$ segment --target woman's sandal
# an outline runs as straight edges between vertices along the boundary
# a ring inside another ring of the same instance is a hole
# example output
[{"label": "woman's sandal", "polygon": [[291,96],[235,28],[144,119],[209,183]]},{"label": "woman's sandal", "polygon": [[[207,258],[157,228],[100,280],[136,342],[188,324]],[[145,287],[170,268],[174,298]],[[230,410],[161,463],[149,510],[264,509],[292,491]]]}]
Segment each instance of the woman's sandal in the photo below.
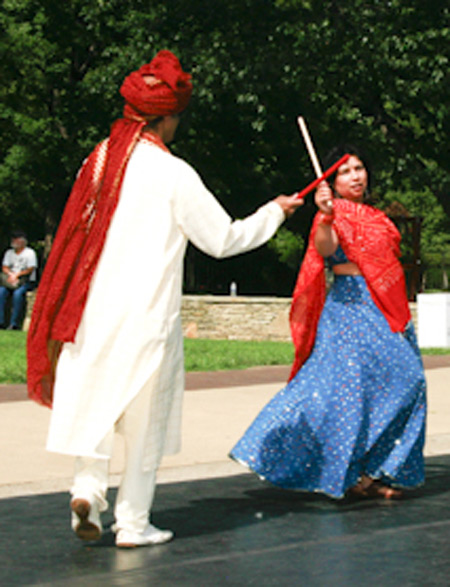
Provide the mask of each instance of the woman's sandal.
[{"label": "woman's sandal", "polygon": [[368,488],[367,490],[371,497],[389,499],[401,499],[403,496],[403,491],[384,485],[378,481],[374,481]]},{"label": "woman's sandal", "polygon": [[385,485],[378,481],[374,481],[366,486],[361,482],[349,489],[348,494],[353,497],[364,499],[376,498],[391,499],[389,500],[400,499],[404,496],[402,491]]},{"label": "woman's sandal", "polygon": [[369,497],[368,492],[367,494],[368,487],[362,486],[364,485],[360,482],[355,486],[350,488],[347,492],[349,496],[357,498],[365,498]]}]

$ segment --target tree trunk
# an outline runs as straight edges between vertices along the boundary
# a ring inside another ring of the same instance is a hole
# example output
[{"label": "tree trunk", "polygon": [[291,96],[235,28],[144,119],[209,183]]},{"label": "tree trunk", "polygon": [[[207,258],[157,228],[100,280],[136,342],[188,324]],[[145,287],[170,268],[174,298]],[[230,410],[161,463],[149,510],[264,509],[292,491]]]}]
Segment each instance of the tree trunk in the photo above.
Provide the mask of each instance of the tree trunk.
[{"label": "tree trunk", "polygon": [[53,241],[55,229],[56,227],[56,223],[53,216],[50,211],[47,211],[45,222],[44,250],[43,253],[43,263],[44,265],[50,253]]}]

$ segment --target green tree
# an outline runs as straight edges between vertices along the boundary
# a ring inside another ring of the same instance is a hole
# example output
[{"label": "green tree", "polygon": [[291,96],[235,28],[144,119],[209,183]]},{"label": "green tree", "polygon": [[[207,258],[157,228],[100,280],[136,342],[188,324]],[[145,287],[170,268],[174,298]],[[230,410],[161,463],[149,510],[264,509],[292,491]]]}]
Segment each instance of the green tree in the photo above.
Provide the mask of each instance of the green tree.
[{"label": "green tree", "polygon": [[[401,191],[389,191],[385,194],[382,207],[386,207],[394,202],[399,202],[411,216],[422,218],[420,244],[422,265],[424,273],[424,282],[429,287],[448,288],[447,275],[450,264],[450,221],[437,197],[426,187],[420,191],[409,190]],[[404,256],[411,256],[410,251],[403,250]]]},{"label": "green tree", "polygon": [[280,261],[285,264],[293,270],[297,269],[300,263],[302,253],[304,246],[304,239],[299,235],[283,227],[278,230],[276,235],[269,241],[268,245],[277,255]]},{"label": "green tree", "polygon": [[[19,223],[27,227],[36,239],[54,231],[78,167],[93,145],[106,134],[114,116],[118,116],[117,79],[130,67],[130,54],[120,49],[136,24],[136,10],[139,10],[138,36],[142,39],[147,19],[152,17],[144,3],[90,1],[86,2],[71,0],[67,2],[23,0],[5,0],[0,17],[3,31],[0,70],[4,82],[1,88],[2,163],[0,169],[0,206],[3,228]],[[120,6],[123,17],[116,22],[115,13]]]},{"label": "green tree", "polygon": [[[297,191],[314,177],[295,122],[299,113],[305,116],[321,156],[342,138],[364,145],[373,160],[379,192],[429,189],[450,215],[449,180],[446,147],[449,113],[448,88],[449,6],[442,0],[427,4],[421,0],[347,0],[222,0],[212,3],[196,0],[151,1],[137,0],[4,0],[0,13],[3,34],[0,40],[1,105],[0,228],[3,232],[20,223],[37,240],[53,232],[79,165],[95,143],[108,133],[111,122],[120,115],[122,102],[118,89],[127,72],[151,58],[158,49],[168,48],[180,55],[184,67],[193,73],[195,91],[191,109],[172,149],[192,163],[233,216],[242,216],[276,193]],[[305,238],[314,208],[311,202],[291,220],[288,229]],[[243,279],[251,280],[250,262],[244,258],[236,269],[233,261],[222,263],[221,272],[240,271]],[[276,255],[269,251],[263,264],[272,268]],[[271,273],[268,269],[264,287],[270,287]]]}]

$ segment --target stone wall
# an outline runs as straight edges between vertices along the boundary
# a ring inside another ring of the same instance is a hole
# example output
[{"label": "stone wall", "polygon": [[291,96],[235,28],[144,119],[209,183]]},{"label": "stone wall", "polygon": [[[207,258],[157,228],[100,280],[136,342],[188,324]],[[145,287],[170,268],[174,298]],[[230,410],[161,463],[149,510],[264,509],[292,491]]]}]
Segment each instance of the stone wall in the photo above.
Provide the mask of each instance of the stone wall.
[{"label": "stone wall", "polygon": [[[201,296],[183,296],[182,312],[183,334],[189,338],[259,340],[290,341],[289,314],[291,302],[291,298],[261,297]],[[416,303],[409,303],[414,323],[417,331],[417,318]]]},{"label": "stone wall", "polygon": [[[291,298],[228,296],[206,296],[184,295],[182,301],[182,322],[184,335],[189,338],[197,338],[218,339],[291,341],[288,321]],[[28,329],[31,312],[34,301],[34,292],[28,294],[27,311],[27,316],[24,323],[24,330]],[[416,303],[410,303],[413,319],[417,330]]]},{"label": "stone wall", "polygon": [[193,338],[254,340],[268,340],[281,341],[290,340],[290,333],[288,321],[291,298],[227,296],[191,296],[183,296],[182,307],[182,316],[183,330],[186,337]]}]

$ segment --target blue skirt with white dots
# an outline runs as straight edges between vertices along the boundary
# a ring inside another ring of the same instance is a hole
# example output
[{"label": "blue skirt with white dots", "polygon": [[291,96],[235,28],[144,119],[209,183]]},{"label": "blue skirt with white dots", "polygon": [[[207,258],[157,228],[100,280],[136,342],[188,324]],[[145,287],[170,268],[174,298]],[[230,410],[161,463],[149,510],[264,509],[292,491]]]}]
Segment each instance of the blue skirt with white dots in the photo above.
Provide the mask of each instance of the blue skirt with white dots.
[{"label": "blue skirt with white dots", "polygon": [[337,276],[327,298],[319,323],[313,352],[295,377],[263,409],[230,453],[231,457],[248,466],[263,478],[280,487],[322,493],[340,499],[364,474],[395,487],[412,488],[424,482],[423,448],[425,436],[426,402],[426,387],[423,367],[412,323],[404,333],[393,333],[383,315],[373,302],[363,276]]}]

